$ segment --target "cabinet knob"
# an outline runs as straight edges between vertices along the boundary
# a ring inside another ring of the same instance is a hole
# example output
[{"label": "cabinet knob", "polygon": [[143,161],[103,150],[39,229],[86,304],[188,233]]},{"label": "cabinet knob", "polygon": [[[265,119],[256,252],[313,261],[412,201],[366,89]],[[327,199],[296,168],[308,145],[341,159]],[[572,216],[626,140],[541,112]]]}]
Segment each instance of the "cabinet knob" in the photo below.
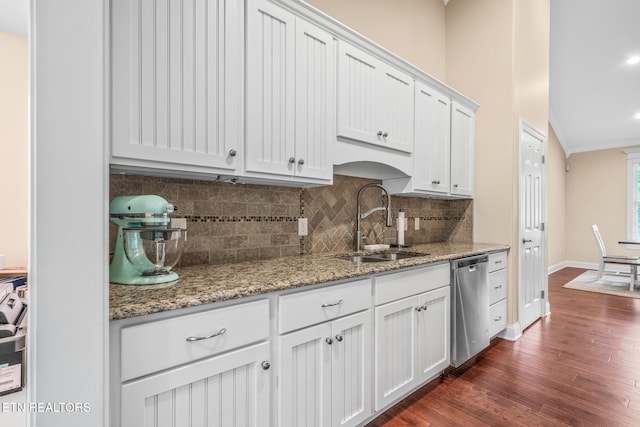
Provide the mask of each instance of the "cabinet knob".
[{"label": "cabinet knob", "polygon": [[263,361],[261,364],[261,365],[263,369],[264,370],[268,370],[270,367],[270,363],[267,361]]},{"label": "cabinet knob", "polygon": [[384,134],[383,133],[382,131],[378,131],[377,134],[378,137],[380,137]]},{"label": "cabinet knob", "polygon": [[428,309],[426,302],[422,307],[421,305],[421,309],[425,311]]},{"label": "cabinet knob", "polygon": [[385,132],[382,134],[383,138],[387,138],[388,136],[388,132]]},{"label": "cabinet knob", "polygon": [[333,344],[333,340],[329,337],[327,338],[325,339],[327,340],[325,340],[328,345],[332,345]]},{"label": "cabinet knob", "polygon": [[415,310],[419,312],[422,311],[423,308],[420,306],[416,307],[415,306]]},{"label": "cabinet knob", "polygon": [[291,165],[292,164],[295,163],[295,159],[294,157],[290,157],[288,161]]},{"label": "cabinet knob", "polygon": [[494,317],[494,321],[498,321],[502,320],[502,316],[497,316],[495,319]]},{"label": "cabinet knob", "polygon": [[230,149],[228,155],[231,157],[235,157],[237,155],[237,151],[234,149]]},{"label": "cabinet knob", "polygon": [[343,340],[343,336],[341,335],[336,335],[335,338],[338,342],[342,342]]},{"label": "cabinet knob", "polygon": [[454,188],[458,188],[460,186],[458,184],[454,184],[453,186]]},{"label": "cabinet knob", "polygon": [[305,163],[304,159],[299,159],[298,162],[299,165],[304,165]]}]

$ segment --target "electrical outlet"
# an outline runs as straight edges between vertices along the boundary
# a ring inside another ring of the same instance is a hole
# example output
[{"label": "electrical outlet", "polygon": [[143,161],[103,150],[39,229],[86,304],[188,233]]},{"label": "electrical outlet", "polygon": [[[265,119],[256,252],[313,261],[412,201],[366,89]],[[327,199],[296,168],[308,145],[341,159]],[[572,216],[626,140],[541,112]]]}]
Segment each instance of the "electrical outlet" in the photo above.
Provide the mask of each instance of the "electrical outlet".
[{"label": "electrical outlet", "polygon": [[187,222],[186,218],[171,218],[170,226],[171,228],[182,229],[186,230],[187,228]]},{"label": "electrical outlet", "polygon": [[415,217],[414,220],[414,229],[416,230],[420,230],[420,219],[419,217]]},{"label": "electrical outlet", "polygon": [[299,218],[298,221],[298,236],[307,236],[308,234],[308,219],[306,218]]}]

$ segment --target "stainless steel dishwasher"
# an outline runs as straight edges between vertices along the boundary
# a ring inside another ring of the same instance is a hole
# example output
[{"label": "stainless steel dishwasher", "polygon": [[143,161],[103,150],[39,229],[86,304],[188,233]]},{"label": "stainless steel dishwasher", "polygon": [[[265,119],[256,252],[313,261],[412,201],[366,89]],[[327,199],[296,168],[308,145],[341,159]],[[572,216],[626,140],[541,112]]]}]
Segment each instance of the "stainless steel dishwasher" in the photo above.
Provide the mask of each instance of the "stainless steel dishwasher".
[{"label": "stainless steel dishwasher", "polygon": [[489,333],[490,320],[489,313],[488,266],[488,255],[472,257],[464,258],[452,261],[452,280],[453,286],[452,290],[451,327],[452,334],[451,339],[451,365],[457,368],[489,345],[490,338]]}]

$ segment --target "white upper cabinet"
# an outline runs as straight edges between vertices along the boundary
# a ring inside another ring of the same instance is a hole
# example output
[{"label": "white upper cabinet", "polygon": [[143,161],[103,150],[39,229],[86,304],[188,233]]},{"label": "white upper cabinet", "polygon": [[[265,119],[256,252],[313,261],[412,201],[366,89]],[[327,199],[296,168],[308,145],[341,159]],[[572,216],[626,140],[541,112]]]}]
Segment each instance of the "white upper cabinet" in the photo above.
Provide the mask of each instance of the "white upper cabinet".
[{"label": "white upper cabinet", "polygon": [[112,0],[112,130],[111,163],[116,166],[205,173],[236,173],[242,153],[243,31],[244,8],[242,2],[231,0],[169,0],[161,1],[145,0],[134,2],[127,0]]},{"label": "white upper cabinet", "polygon": [[247,14],[247,78],[246,171],[249,175],[255,173],[273,179],[300,179],[311,183],[332,180],[331,142],[335,131],[335,41],[328,33],[266,0],[249,0]]},{"label": "white upper cabinet", "polygon": [[450,178],[450,102],[449,98],[423,83],[416,82],[416,110],[414,162],[414,172],[413,176],[415,189],[438,193],[449,193]]},{"label": "white upper cabinet", "polygon": [[467,197],[473,197],[474,169],[474,144],[475,122],[475,113],[468,108],[453,100],[451,110],[451,194],[456,196]]},{"label": "white upper cabinet", "polygon": [[338,136],[343,138],[410,153],[413,151],[414,129],[414,82],[411,77],[361,50],[345,42],[339,42],[338,74]]}]

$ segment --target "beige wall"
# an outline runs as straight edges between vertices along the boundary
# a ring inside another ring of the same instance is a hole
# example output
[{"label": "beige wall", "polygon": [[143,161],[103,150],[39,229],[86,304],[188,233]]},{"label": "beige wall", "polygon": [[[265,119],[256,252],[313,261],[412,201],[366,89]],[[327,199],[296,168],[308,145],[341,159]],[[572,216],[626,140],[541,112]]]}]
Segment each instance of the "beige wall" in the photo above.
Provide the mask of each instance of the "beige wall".
[{"label": "beige wall", "polygon": [[446,76],[445,50],[445,16],[446,8],[441,0],[307,0],[310,4],[365,36],[371,40],[443,82]]},{"label": "beige wall", "polygon": [[0,32],[0,199],[0,223],[2,227],[2,236],[0,240],[0,254],[6,255],[6,267],[25,266],[25,257],[27,249],[28,197],[28,101],[28,63],[27,38]]},{"label": "beige wall", "polygon": [[475,196],[474,203],[474,241],[503,243],[511,245],[509,264],[509,299],[508,322],[513,323],[518,320],[518,282],[519,232],[518,187],[519,177],[518,142],[519,120],[522,119],[546,135],[548,118],[549,58],[549,41],[550,7],[549,0],[520,0],[516,1],[488,0],[480,2],[473,0],[451,0],[447,6],[446,21],[447,64],[447,83],[478,102],[480,106],[476,116]]},{"label": "beige wall", "polygon": [[548,126],[547,162],[547,263],[550,267],[561,263],[567,260],[566,255],[566,233],[565,229],[566,219],[566,197],[567,193],[566,189],[567,173],[565,169],[566,165],[566,155],[551,125]]},{"label": "beige wall", "polygon": [[572,154],[568,160],[571,170],[567,173],[566,210],[566,257],[567,261],[597,263],[599,255],[591,228],[591,224],[597,224],[604,241],[608,253],[638,255],[637,251],[630,250],[616,242],[627,237],[627,159],[622,147],[611,149]]}]

